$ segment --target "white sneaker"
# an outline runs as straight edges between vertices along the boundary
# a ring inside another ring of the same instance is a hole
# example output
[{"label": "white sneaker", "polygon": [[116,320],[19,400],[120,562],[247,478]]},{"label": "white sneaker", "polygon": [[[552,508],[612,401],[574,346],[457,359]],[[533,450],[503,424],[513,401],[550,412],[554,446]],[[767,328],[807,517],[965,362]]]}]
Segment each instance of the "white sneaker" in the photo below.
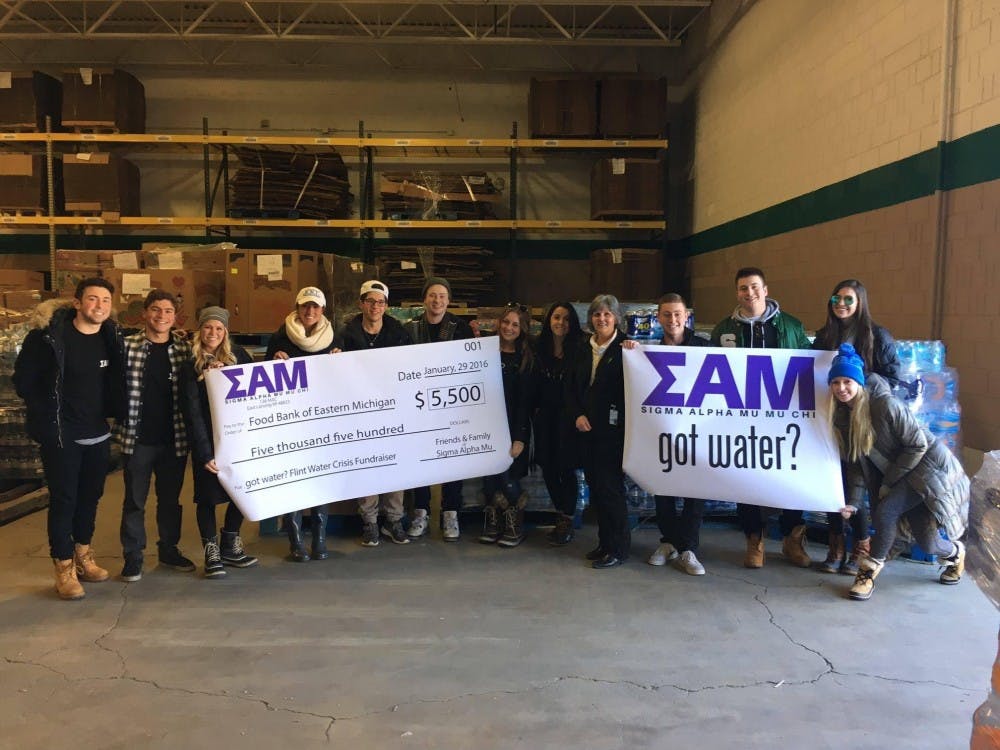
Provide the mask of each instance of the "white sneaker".
[{"label": "white sneaker", "polygon": [[678,552],[671,543],[661,543],[647,560],[648,564],[656,566],[664,566],[668,561],[672,561],[678,557]]},{"label": "white sneaker", "polygon": [[443,539],[446,541],[458,541],[460,537],[460,532],[457,511],[443,511]]},{"label": "white sneaker", "polygon": [[674,564],[676,568],[690,575],[696,576],[705,575],[705,569],[692,551],[688,550],[681,553]]},{"label": "white sneaker", "polygon": [[407,533],[407,536],[411,539],[418,539],[429,532],[428,526],[427,511],[422,509],[418,509],[414,511],[414,515]]}]

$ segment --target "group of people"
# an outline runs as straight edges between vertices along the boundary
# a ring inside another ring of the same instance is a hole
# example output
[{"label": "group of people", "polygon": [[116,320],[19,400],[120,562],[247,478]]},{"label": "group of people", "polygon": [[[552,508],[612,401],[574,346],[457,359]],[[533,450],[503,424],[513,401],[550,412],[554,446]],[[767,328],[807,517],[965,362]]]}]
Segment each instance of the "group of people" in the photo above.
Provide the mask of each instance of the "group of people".
[{"label": "group of people", "polygon": [[[245,551],[240,533],[243,516],[218,482],[205,378],[207,369],[251,361],[248,353],[229,337],[227,310],[215,306],[202,309],[192,341],[174,327],[177,303],[170,293],[154,290],[146,297],[142,329],[126,338],[110,317],[113,288],[104,278],[82,280],[71,303],[44,302],[15,364],[15,386],[27,405],[29,433],[39,444],[50,495],[48,528],[57,592],[64,600],[84,597],[82,583],[106,580],[110,574],[96,563],[90,543],[108,466],[111,417],[123,450],[125,492],[120,531],[124,562],[121,579],[137,582],[143,573],[146,499],[155,477],[159,563],[186,572],[196,568],[179,550],[182,511],[179,498],[187,454],[191,452],[196,510],[207,578],[223,577],[227,567],[246,568],[258,562]],[[891,334],[871,321],[865,286],[853,279],[837,283],[827,303],[827,319],[811,344],[800,322],[770,298],[763,270],[749,266],[735,273],[737,308],[704,340],[689,327],[687,302],[678,294],[665,294],[656,305],[665,345],[838,350],[829,374],[832,428],[840,447],[847,506],[829,516],[829,548],[819,571],[854,575],[851,598],[868,599],[901,525],[944,563],[940,583],[956,583],[963,573],[969,484],[960,464],[890,393],[900,370]],[[509,468],[481,481],[485,504],[480,542],[515,548],[525,539],[524,512],[528,497],[520,484],[532,461],[539,466],[558,519],[546,539],[557,547],[573,540],[578,468],[584,470],[598,527],[598,544],[585,555],[594,569],[617,568],[629,558],[631,539],[624,485],[625,393],[622,350],[638,346],[626,338],[623,308],[614,295],[595,296],[587,311],[588,336],[571,302],[556,302],[546,311],[540,336],[532,338],[530,309],[515,302],[505,306],[497,321],[503,388],[511,443]],[[452,289],[446,279],[431,276],[423,286],[423,316],[404,324],[386,314],[390,289],[380,280],[365,281],[360,290],[358,313],[337,330],[327,316],[325,294],[314,286],[299,290],[294,309],[269,340],[266,359],[280,359],[473,338],[477,334],[467,321],[448,312]],[[656,519],[662,538],[647,562],[660,566],[671,562],[684,573],[702,576],[706,571],[697,554],[704,502],[699,499],[656,496]],[[413,488],[413,514],[406,519],[403,490],[359,498],[363,546],[378,546],[381,536],[401,545],[429,534],[430,487]],[[327,558],[325,502],[310,510],[311,544],[307,544],[302,510],[284,515],[283,524],[289,540],[289,560],[300,562]],[[739,503],[738,521],[746,537],[745,567],[764,566],[765,508]],[[802,511],[782,510],[780,516],[783,556],[796,566],[811,567]],[[460,539],[461,480],[441,485],[441,536],[446,542]],[[847,551],[845,520],[849,519],[854,543]],[[220,538],[216,506],[226,505]]]}]

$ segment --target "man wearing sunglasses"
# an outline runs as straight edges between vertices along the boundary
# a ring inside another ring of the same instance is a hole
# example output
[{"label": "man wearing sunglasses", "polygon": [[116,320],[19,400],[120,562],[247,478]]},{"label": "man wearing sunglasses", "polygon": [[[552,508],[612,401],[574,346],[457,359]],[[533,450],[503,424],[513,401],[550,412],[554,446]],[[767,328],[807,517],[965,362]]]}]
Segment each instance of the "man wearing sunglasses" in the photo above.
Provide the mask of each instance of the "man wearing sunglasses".
[{"label": "man wearing sunglasses", "polygon": [[[745,267],[737,271],[735,279],[736,285],[737,306],[732,314],[717,325],[712,332],[711,341],[714,346],[752,348],[811,349],[811,345],[799,320],[780,309],[778,302],[769,298],[764,272],[757,267]],[[765,525],[761,506],[740,503],[737,508],[740,524],[747,538],[747,549],[744,564],[746,568],[762,568],[765,560],[763,536]],[[799,567],[811,567],[811,561],[805,548],[806,530],[802,511],[784,509],[780,516],[780,526],[783,537],[783,554],[793,564]]]},{"label": "man wearing sunglasses", "polygon": [[[343,351],[348,352],[408,345],[413,342],[403,325],[392,316],[386,314],[389,291],[385,284],[377,280],[367,280],[360,287],[360,313],[347,322],[336,334],[333,352]],[[380,533],[378,520],[380,498],[385,518],[380,532],[393,542],[399,544],[407,544],[409,539],[403,527],[403,490],[391,492],[363,497],[358,500],[359,510],[363,523],[361,545],[372,547],[379,545]]]}]

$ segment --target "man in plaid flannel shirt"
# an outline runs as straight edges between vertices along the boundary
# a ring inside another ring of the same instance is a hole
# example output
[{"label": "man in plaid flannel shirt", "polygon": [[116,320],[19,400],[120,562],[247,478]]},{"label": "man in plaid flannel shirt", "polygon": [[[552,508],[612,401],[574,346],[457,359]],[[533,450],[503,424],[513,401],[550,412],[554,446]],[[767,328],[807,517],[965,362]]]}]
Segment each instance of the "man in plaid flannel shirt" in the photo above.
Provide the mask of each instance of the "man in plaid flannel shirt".
[{"label": "man in plaid flannel shirt", "polygon": [[151,481],[154,475],[157,500],[158,556],[160,564],[187,572],[195,570],[193,562],[181,554],[177,547],[181,532],[182,510],[179,500],[189,448],[178,391],[179,374],[182,363],[191,358],[191,349],[184,332],[174,330],[177,302],[174,296],[167,291],[155,289],[148,294],[144,304],[144,330],[125,338],[124,370],[127,409],[126,418],[117,426],[116,435],[121,444],[125,490],[120,530],[125,562],[121,578],[126,581],[138,581],[142,578],[144,550],[146,546],[145,507]]}]

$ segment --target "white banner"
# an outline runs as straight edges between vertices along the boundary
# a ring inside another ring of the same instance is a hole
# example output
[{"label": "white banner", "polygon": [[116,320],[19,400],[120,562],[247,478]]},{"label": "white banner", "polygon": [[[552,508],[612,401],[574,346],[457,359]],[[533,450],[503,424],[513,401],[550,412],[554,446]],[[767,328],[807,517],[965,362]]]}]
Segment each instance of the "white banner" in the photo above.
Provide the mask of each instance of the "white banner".
[{"label": "white banner", "polygon": [[780,508],[825,511],[838,511],[844,504],[839,452],[828,422],[829,393],[826,380],[834,352],[790,350],[647,346],[624,351],[626,430],[624,469],[646,492],[662,495],[741,502]]},{"label": "white banner", "polygon": [[206,378],[214,426],[215,454],[221,484],[249,521],[254,521],[307,507],[378,493],[500,473],[510,465],[510,439],[501,377],[498,338],[485,338],[298,358],[210,370]]}]

